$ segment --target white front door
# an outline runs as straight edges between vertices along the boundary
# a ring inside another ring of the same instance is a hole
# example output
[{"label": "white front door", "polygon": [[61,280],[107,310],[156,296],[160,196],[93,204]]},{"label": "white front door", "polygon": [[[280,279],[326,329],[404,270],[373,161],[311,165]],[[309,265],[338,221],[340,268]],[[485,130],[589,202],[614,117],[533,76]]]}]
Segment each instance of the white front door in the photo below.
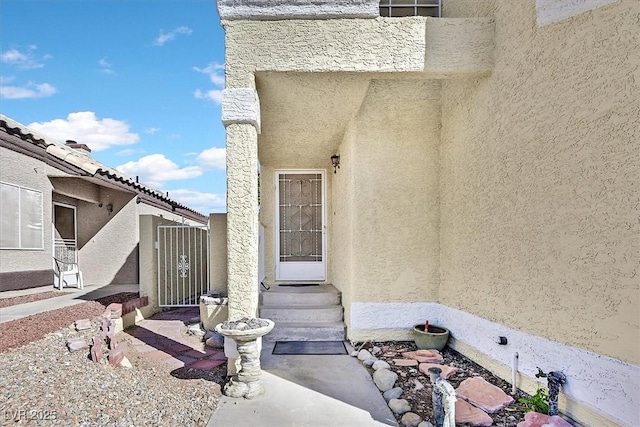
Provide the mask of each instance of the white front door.
[{"label": "white front door", "polygon": [[275,172],[276,188],[276,280],[309,281],[323,281],[326,277],[325,204],[325,170],[302,171],[298,170],[279,170]]}]

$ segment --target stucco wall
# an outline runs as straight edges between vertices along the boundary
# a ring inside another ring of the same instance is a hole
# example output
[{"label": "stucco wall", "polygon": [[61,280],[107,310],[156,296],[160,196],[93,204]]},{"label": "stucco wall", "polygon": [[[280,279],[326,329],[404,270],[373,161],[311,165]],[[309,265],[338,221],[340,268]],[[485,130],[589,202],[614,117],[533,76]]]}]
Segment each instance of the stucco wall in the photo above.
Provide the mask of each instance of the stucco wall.
[{"label": "stucco wall", "polygon": [[[496,23],[495,71],[488,79],[443,81],[441,163],[441,303],[518,330],[640,365],[640,318],[636,312],[640,302],[638,274],[638,201],[640,197],[638,186],[640,90],[637,84],[640,46],[638,36],[639,2],[624,1],[539,28],[535,24],[535,5],[533,0],[526,2],[492,2]],[[473,16],[475,2],[463,2],[465,16]],[[447,2],[449,13],[456,13],[455,1]],[[486,3],[477,8],[476,13],[487,13]]]},{"label": "stucco wall", "polygon": [[214,290],[218,290],[225,294],[227,293],[227,228],[226,214],[219,213],[217,214],[210,214],[209,218],[210,226],[210,260],[209,258],[210,266],[210,289]]},{"label": "stucco wall", "polygon": [[[123,284],[133,284],[138,283],[138,224],[137,211],[134,194],[102,187],[100,192],[103,205],[77,200],[77,205],[78,255],[79,268],[83,271],[83,278],[86,285]],[[107,208],[108,204],[114,208],[111,213]]]},{"label": "stucco wall", "polygon": [[[253,73],[257,71],[283,71],[318,72],[341,71],[372,72],[424,72],[436,77],[459,73],[489,72],[492,66],[492,44],[493,20],[488,18],[443,20],[420,17],[400,18],[319,20],[243,21],[223,21],[226,35],[226,88],[254,87]],[[433,42],[429,44],[428,36]]]},{"label": "stucco wall", "polygon": [[2,167],[0,167],[0,181],[24,187],[42,192],[43,200],[43,223],[44,245],[42,250],[12,250],[4,249],[0,250],[0,272],[51,270],[51,283],[53,283],[52,250],[53,246],[51,228],[52,216],[51,203],[51,184],[46,174],[53,168],[40,161],[4,148],[0,148],[0,156],[2,160]]}]

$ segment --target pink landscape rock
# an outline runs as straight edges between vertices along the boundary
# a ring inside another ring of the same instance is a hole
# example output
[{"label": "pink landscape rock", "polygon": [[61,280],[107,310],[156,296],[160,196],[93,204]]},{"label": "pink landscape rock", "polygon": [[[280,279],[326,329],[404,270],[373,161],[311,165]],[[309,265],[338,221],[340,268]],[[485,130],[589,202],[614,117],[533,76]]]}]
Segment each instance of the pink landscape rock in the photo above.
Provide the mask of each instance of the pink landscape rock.
[{"label": "pink landscape rock", "polygon": [[393,359],[394,365],[399,366],[409,367],[414,366],[418,366],[418,361],[413,359]]},{"label": "pink landscape rock", "polygon": [[536,412],[528,412],[525,416],[525,420],[517,424],[517,427],[571,427],[571,424],[566,421],[557,415],[551,416],[545,414],[541,414]]},{"label": "pink landscape rock", "polygon": [[415,351],[408,351],[403,353],[402,356],[405,358],[416,360],[421,363],[433,363],[440,364],[444,362],[443,356],[436,350],[419,350]]},{"label": "pink landscape rock", "polygon": [[102,349],[101,345],[102,345],[101,337],[97,336],[95,336],[91,339],[93,344],[90,351],[90,355],[93,362],[99,363],[102,360],[103,356]]},{"label": "pink landscape rock", "polygon": [[124,357],[124,352],[122,346],[117,346],[115,349],[110,351],[108,357],[109,364],[113,366],[120,364]]},{"label": "pink landscape rock", "polygon": [[493,425],[493,420],[487,413],[463,400],[458,399],[455,404],[455,420],[456,424],[468,423],[474,426],[489,426]]},{"label": "pink landscape rock", "polygon": [[441,369],[440,377],[444,379],[449,379],[459,368],[446,365],[435,364],[431,363],[421,363],[419,366],[419,371],[428,376],[429,374],[429,368],[435,367]]},{"label": "pink landscape rock", "polygon": [[488,413],[494,413],[506,406],[513,403],[514,399],[499,388],[489,383],[481,377],[475,377],[464,380],[456,390],[456,395]]},{"label": "pink landscape rock", "polygon": [[77,331],[79,331],[91,329],[92,325],[91,321],[88,319],[80,319],[75,321],[75,327]]}]

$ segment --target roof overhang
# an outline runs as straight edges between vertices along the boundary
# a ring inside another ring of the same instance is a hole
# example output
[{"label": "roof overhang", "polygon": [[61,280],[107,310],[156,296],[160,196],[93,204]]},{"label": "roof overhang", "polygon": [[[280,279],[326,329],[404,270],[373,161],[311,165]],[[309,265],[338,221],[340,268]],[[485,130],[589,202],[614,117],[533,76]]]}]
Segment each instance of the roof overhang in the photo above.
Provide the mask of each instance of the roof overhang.
[{"label": "roof overhang", "polygon": [[271,20],[294,19],[325,19],[348,18],[375,18],[379,16],[379,0],[273,0],[269,1],[259,0],[216,0],[218,11],[221,20]]}]

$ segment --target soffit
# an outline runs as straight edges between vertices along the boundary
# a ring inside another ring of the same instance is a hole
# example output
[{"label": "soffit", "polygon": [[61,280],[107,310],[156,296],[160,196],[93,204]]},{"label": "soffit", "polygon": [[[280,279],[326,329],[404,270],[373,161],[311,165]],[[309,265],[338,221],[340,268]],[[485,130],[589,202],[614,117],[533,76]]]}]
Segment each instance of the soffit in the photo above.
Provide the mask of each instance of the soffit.
[{"label": "soffit", "polygon": [[368,88],[370,76],[365,74],[351,73],[257,73],[256,78],[256,86],[260,99],[261,118],[262,126],[259,138],[259,157],[261,164],[282,167],[315,167],[326,166],[330,156],[336,152],[348,125],[357,113]]}]

